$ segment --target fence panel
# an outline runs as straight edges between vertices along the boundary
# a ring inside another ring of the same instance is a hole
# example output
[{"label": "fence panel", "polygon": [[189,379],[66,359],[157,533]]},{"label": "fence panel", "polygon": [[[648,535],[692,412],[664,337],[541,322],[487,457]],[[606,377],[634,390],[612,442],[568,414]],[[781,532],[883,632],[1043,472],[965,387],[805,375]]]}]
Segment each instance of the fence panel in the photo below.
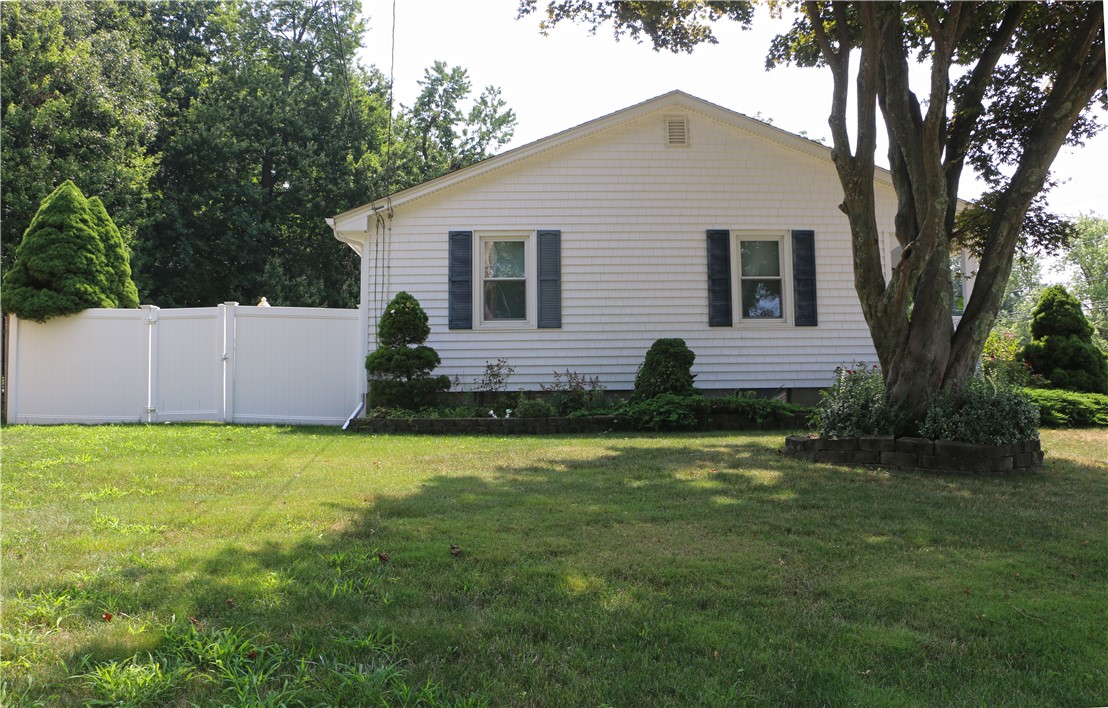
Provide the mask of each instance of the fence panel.
[{"label": "fence panel", "polygon": [[230,303],[218,307],[163,310],[145,305],[141,310],[88,310],[76,316],[54,319],[42,324],[12,319],[9,340],[7,420],[12,423],[89,423],[206,420],[248,423],[341,425],[359,404],[365,371],[359,353],[358,311],[310,308],[242,307]]},{"label": "fence panel", "polygon": [[233,383],[228,419],[243,423],[343,424],[361,400],[358,376],[365,376],[364,362],[357,360],[358,342],[358,312],[354,310],[272,307],[234,307],[234,322]]},{"label": "fence panel", "polygon": [[189,308],[158,310],[153,356],[155,368],[154,397],[157,421],[223,421],[223,307],[215,308]]},{"label": "fence panel", "polygon": [[144,310],[91,309],[74,316],[53,319],[43,324],[13,318],[9,344],[9,422],[27,424],[136,422],[147,420],[149,372],[149,328]]}]

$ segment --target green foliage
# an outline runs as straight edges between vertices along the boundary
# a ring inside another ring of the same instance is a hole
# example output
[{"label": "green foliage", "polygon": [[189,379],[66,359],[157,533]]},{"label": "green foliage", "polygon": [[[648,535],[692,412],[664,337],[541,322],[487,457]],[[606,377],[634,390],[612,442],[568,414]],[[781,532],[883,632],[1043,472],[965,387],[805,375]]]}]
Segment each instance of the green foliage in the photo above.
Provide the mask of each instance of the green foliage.
[{"label": "green foliage", "polygon": [[1031,319],[1031,335],[1033,340],[1040,340],[1045,337],[1057,335],[1065,336],[1074,335],[1081,337],[1090,337],[1092,329],[1083,313],[1079,302],[1062,285],[1054,285],[1045,289],[1041,294]]},{"label": "green foliage", "polygon": [[853,437],[868,435],[890,435],[903,434],[910,429],[909,418],[905,413],[887,400],[883,377],[877,366],[870,367],[860,362],[852,369],[840,368],[837,372],[835,384],[829,389],[821,393],[821,400],[814,412],[814,421],[821,437],[830,438]]},{"label": "green foliage", "polygon": [[932,399],[919,431],[923,437],[993,445],[1038,440],[1039,410],[1029,397],[1019,389],[1005,387],[976,377],[959,395],[943,394]]},{"label": "green foliage", "polygon": [[708,400],[700,396],[663,393],[647,399],[638,399],[626,402],[613,412],[636,428],[655,431],[670,430],[686,430],[696,428],[702,417],[709,409]]},{"label": "green foliage", "polygon": [[423,344],[430,332],[425,312],[414,297],[405,292],[399,292],[386,307],[378,327],[379,348],[366,357],[366,370],[375,377],[370,383],[368,402],[371,407],[399,408],[414,410],[432,406],[440,393],[450,389],[450,377],[429,375],[440,364],[440,358],[435,350]]},{"label": "green foliage", "polygon": [[415,347],[397,346],[383,346],[368,355],[366,361],[366,368],[370,373],[386,375],[399,378],[405,380],[409,380],[429,373],[440,364],[440,357],[434,349],[424,345]]},{"label": "green foliage", "polygon": [[1043,377],[1054,387],[1094,393],[1108,393],[1108,358],[1092,342],[1092,328],[1084,316],[1076,299],[1061,286],[1051,286],[1044,291],[1033,315],[1031,329],[1033,340],[1023,349],[1022,357],[1030,366],[1033,372]]},{"label": "green foliage", "polygon": [[744,417],[749,420],[752,428],[795,426],[800,427],[804,425],[812,412],[808,408],[771,398],[760,398],[750,395],[739,395],[707,399],[709,406],[709,414],[725,414]]},{"label": "green foliage", "polygon": [[555,407],[546,401],[539,399],[521,399],[518,403],[513,411],[513,416],[523,418],[547,418],[556,416],[558,412]]},{"label": "green foliage", "polygon": [[381,317],[378,327],[378,342],[385,347],[397,347],[423,344],[430,333],[428,318],[417,299],[407,292],[401,291],[389,303]]},{"label": "green foliage", "polygon": [[1108,395],[1093,393],[1079,393],[1070,391],[1029,388],[1023,391],[1039,409],[1041,424],[1050,427],[1088,427],[1093,426],[1108,427]]},{"label": "green foliage", "polygon": [[67,180],[48,196],[39,209],[16,251],[16,259],[3,281],[2,299],[5,310],[25,319],[41,322],[53,317],[74,314],[88,308],[115,307],[118,303],[114,296],[115,273],[110,269],[98,232],[98,225],[83,194],[72,182]]},{"label": "green foliage", "polygon": [[487,86],[467,110],[461,105],[469,99],[472,87],[467,71],[460,66],[448,67],[445,62],[436,61],[424,73],[424,78],[417,83],[423,88],[412,107],[403,109],[397,117],[396,131],[400,138],[393,155],[396,168],[393,186],[406,186],[429,180],[486,158],[511,140],[516,122],[515,112],[507,108],[498,88]]},{"label": "green foliage", "polygon": [[157,151],[153,148],[160,105],[157,80],[146,52],[148,35],[141,4],[120,2],[31,2],[4,2],[0,17],[0,84],[3,88],[0,115],[0,153],[4,180],[0,181],[0,260],[5,271],[12,265],[14,253],[38,208],[54,185],[77,178],[87,194],[100,194],[108,211],[123,225],[123,240],[129,243],[150,214],[153,197],[150,182],[157,167]]},{"label": "green foliage", "polygon": [[1071,288],[1076,297],[1089,307],[1089,319],[1102,341],[1108,338],[1108,219],[1098,217],[1091,214],[1084,214],[1077,221],[1078,236],[1063,256],[1065,262],[1072,267]]},{"label": "green foliage", "polygon": [[137,288],[131,278],[130,257],[120,231],[109,215],[101,200],[94,196],[88,200],[88,205],[104,250],[106,263],[112,272],[111,285],[112,295],[120,308],[139,308]]},{"label": "green foliage", "polygon": [[563,373],[553,372],[554,383],[541,385],[543,391],[551,394],[550,399],[558,414],[565,416],[580,412],[586,414],[591,411],[602,409],[605,405],[604,387],[600,384],[598,375],[591,378],[567,369]]},{"label": "green foliage", "polygon": [[1024,346],[1016,332],[1009,329],[994,329],[985,342],[982,358],[982,373],[986,379],[1012,386],[1029,386],[1033,379],[1029,365],[1020,355]]},{"label": "green foliage", "polygon": [[636,373],[633,396],[634,400],[646,400],[662,394],[672,394],[678,396],[686,396],[694,393],[693,381],[695,377],[690,371],[695,359],[695,353],[688,348],[684,340],[679,338],[663,338],[655,341],[647,352]]}]

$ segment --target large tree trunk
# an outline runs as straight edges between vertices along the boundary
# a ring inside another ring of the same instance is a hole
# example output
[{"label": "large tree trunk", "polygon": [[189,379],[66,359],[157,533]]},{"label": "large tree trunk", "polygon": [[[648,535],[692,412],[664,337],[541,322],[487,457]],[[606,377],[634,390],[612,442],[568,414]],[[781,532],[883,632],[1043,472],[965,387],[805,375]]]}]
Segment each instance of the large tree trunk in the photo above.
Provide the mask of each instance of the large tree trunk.
[{"label": "large tree trunk", "polygon": [[[1031,125],[1016,170],[1005,186],[990,221],[974,290],[956,331],[952,319],[952,292],[949,262],[960,178],[967,148],[982,110],[985,87],[1012,40],[1027,7],[1019,3],[1010,5],[953,105],[954,121],[945,113],[951,100],[949,72],[956,48],[970,22],[973,3],[953,3],[942,22],[927,5],[922,9],[930,35],[932,68],[926,115],[908,85],[908,57],[899,5],[890,3],[855,3],[850,17],[845,3],[832,3],[827,11],[818,2],[804,4],[822,54],[835,79],[830,121],[834,144],[832,155],[845,193],[842,209],[850,222],[856,289],[882,368],[889,399],[917,419],[922,416],[931,397],[940,392],[959,392],[972,376],[1001,303],[1026,212],[1046,181],[1051,163],[1086,106],[1105,81],[1104,52],[1090,52],[1104,26],[1098,8],[1089,9],[1080,35],[1073,37],[1068,56]],[[874,185],[877,105],[881,109],[890,144],[890,169],[898,201],[895,229],[903,253],[887,283],[880,262],[880,234],[889,227],[876,223]],[[852,153],[846,113],[850,84],[849,57],[853,46],[861,46],[857,83],[857,130]],[[860,27],[856,37],[847,28]]]}]

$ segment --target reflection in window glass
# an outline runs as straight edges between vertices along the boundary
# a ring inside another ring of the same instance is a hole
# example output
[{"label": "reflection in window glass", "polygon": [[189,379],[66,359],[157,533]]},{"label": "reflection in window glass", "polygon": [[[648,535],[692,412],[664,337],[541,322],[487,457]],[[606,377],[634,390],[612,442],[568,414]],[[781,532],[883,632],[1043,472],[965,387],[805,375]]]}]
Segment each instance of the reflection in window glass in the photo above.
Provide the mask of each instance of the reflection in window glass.
[{"label": "reflection in window glass", "polygon": [[526,273],[526,242],[522,240],[487,240],[482,242],[483,284],[483,311],[485,320],[525,320],[527,316]]},{"label": "reflection in window glass", "polygon": [[742,241],[740,250],[741,256],[741,273],[742,277],[770,276],[775,277],[780,277],[779,241],[772,241]]},{"label": "reflection in window glass", "polygon": [[783,290],[780,255],[781,243],[777,240],[741,240],[740,244],[741,316],[745,319],[783,319]]},{"label": "reflection in window glass", "polygon": [[780,280],[763,280],[743,279],[742,284],[742,318],[765,319],[782,319],[782,305],[781,284]]}]

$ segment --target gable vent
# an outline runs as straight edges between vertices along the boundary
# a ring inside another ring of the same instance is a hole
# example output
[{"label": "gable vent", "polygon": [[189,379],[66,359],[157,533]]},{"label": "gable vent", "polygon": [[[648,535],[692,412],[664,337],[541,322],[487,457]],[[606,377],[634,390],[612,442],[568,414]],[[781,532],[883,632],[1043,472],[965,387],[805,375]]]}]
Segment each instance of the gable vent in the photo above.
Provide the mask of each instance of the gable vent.
[{"label": "gable vent", "polygon": [[687,117],[668,117],[665,119],[666,141],[667,146],[686,146],[689,144],[688,125]]}]

